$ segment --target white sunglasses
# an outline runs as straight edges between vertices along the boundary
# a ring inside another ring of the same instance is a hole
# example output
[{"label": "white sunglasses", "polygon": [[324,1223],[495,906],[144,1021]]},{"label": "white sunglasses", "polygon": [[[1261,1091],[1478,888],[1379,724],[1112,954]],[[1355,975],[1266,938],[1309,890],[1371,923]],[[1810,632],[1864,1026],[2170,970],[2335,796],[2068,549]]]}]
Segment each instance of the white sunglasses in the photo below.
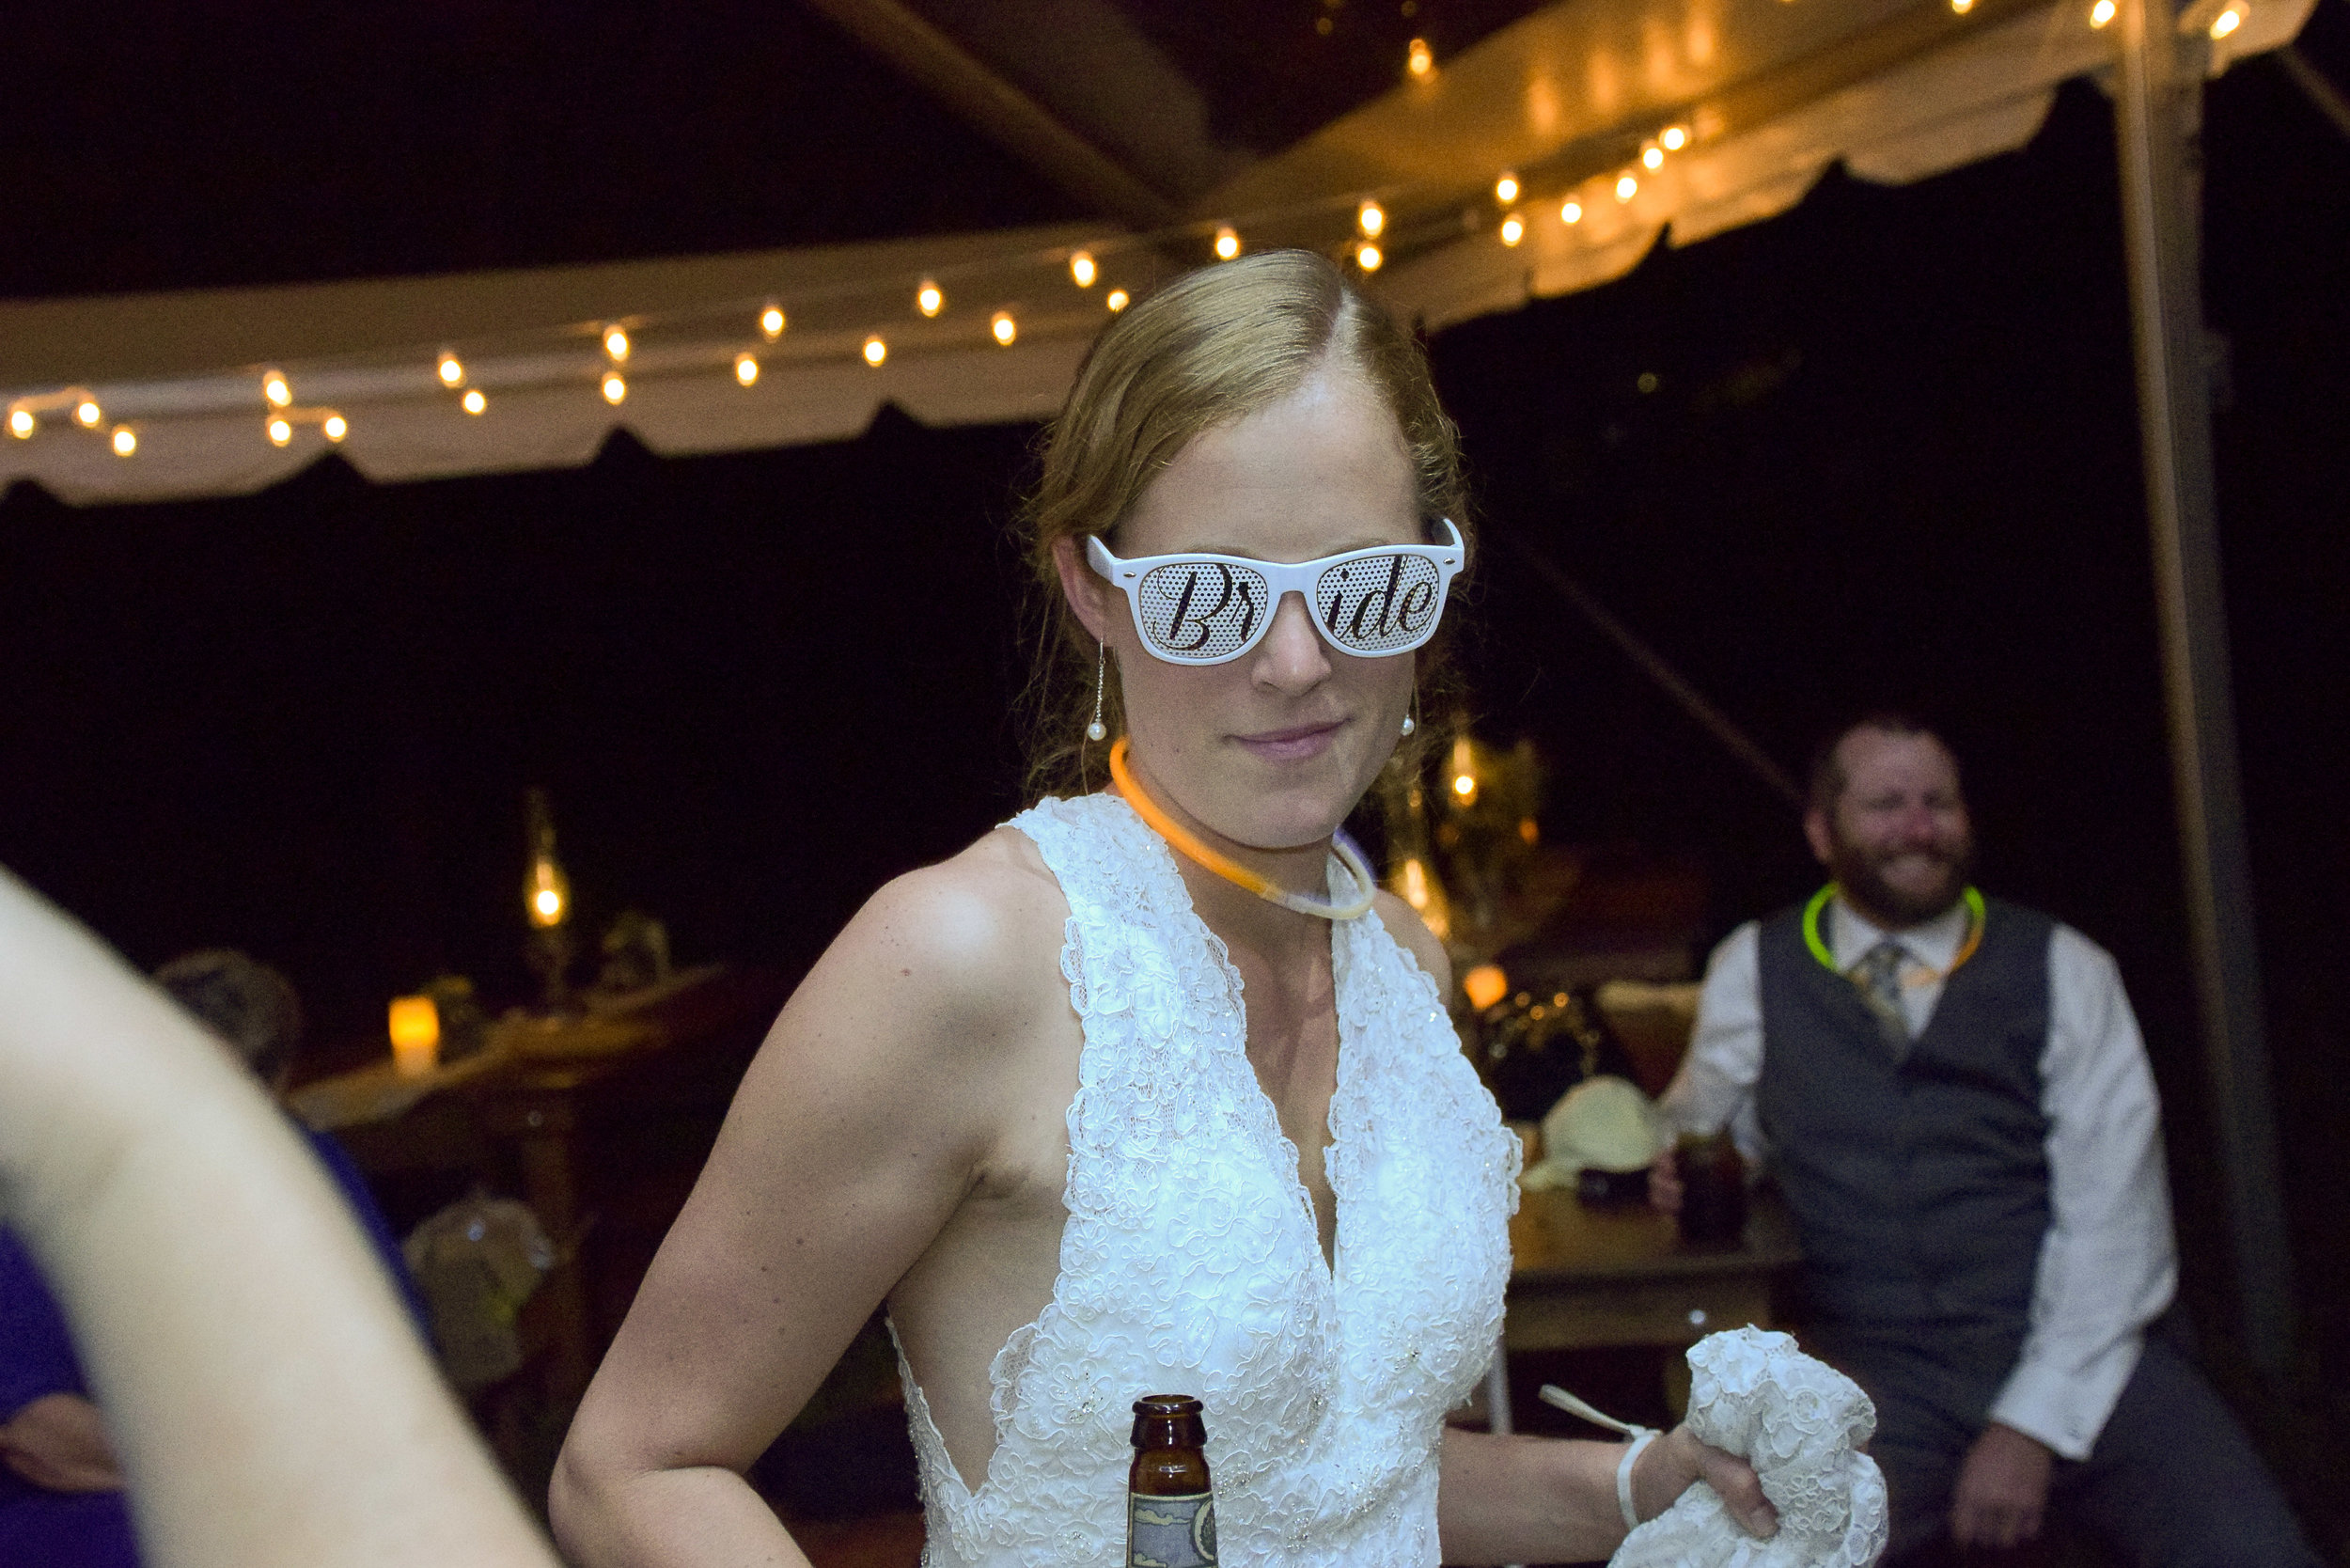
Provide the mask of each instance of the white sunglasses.
[{"label": "white sunglasses", "polygon": [[1292,564],[1212,554],[1177,554],[1120,559],[1110,552],[1098,535],[1088,537],[1088,557],[1094,571],[1125,592],[1145,649],[1159,659],[1177,664],[1214,665],[1239,658],[1261,642],[1282,598],[1292,592],[1302,595],[1317,630],[1332,648],[1356,656],[1386,656],[1411,651],[1431,640],[1442,617],[1451,580],[1461,571],[1465,554],[1462,537],[1449,519],[1438,519],[1449,540],[1448,544],[1378,546]]}]

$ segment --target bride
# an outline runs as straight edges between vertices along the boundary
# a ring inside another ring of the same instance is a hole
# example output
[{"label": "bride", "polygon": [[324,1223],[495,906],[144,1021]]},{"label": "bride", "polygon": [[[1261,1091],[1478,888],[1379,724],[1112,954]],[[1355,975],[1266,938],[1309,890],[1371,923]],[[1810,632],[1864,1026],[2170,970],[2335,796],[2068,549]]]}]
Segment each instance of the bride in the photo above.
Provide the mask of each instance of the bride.
[{"label": "bride", "polygon": [[551,1514],[564,1550],[588,1566],[806,1562],[742,1474],[801,1407],[879,1303],[900,1344],[934,1568],[1097,1567],[1121,1552],[1131,1403],[1157,1391],[1202,1399],[1225,1550],[1248,1564],[1426,1564],[1596,1560],[1702,1477],[1759,1532],[1773,1521],[1750,1469],[1678,1430],[1644,1449],[1449,1431],[1442,1420],[1483,1373],[1500,1325],[1517,1151],[1447,1024],[1445,951],[1334,833],[1415,725],[1416,690],[1469,546],[1455,440],[1416,344],[1318,256],[1278,251],[1190,274],[1123,313],[1094,348],[1053,431],[1026,520],[1032,565],[1058,615],[1038,804],[950,859],[884,886],[809,972],[746,1075],[707,1167],[581,1406],[555,1475]]}]

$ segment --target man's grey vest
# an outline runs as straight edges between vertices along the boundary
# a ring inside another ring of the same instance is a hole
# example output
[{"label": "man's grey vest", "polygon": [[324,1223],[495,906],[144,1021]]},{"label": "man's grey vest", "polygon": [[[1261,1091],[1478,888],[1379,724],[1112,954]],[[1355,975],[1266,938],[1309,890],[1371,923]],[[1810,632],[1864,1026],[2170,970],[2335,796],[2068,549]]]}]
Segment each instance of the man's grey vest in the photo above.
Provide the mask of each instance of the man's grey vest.
[{"label": "man's grey vest", "polygon": [[1898,1060],[1852,981],[1820,963],[1806,947],[1800,908],[1775,915],[1761,926],[1759,960],[1764,1047],[1757,1106],[1782,1189],[1798,1225],[1813,1307],[1830,1320],[1852,1328],[1942,1329],[1960,1335],[2020,1336],[2028,1321],[2039,1252],[2050,1215],[2040,1063],[2048,1038],[2049,917],[1989,900],[1981,945],[1948,980],[1926,1028]]}]

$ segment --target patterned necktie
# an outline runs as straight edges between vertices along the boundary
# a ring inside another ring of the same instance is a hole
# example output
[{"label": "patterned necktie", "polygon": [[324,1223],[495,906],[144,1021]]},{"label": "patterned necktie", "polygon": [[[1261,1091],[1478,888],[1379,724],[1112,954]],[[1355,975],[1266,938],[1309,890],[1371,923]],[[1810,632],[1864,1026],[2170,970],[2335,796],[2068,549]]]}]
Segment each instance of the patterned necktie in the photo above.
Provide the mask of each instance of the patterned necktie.
[{"label": "patterned necktie", "polygon": [[1898,1060],[1904,1056],[1911,1043],[1909,1026],[1903,1005],[1899,973],[1905,957],[1904,948],[1889,938],[1875,944],[1847,974],[1877,1021],[1880,1036]]}]

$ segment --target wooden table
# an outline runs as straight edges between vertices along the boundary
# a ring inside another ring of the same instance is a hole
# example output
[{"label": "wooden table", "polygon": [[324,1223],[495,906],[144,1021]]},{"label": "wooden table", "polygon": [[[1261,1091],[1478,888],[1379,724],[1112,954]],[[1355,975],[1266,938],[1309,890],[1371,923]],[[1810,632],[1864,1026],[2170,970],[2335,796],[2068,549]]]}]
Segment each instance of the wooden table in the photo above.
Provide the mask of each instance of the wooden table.
[{"label": "wooden table", "polygon": [[1756,1194],[1743,1242],[1734,1247],[1699,1247],[1682,1244],[1674,1218],[1643,1206],[1601,1208],[1583,1204],[1570,1190],[1527,1191],[1510,1227],[1513,1268],[1507,1299],[1504,1346],[1521,1351],[1639,1346],[1684,1347],[1709,1333],[1744,1325],[1769,1327],[1772,1279],[1801,1262],[1791,1218],[1774,1195]]},{"label": "wooden table", "polygon": [[[495,1188],[519,1191],[557,1248],[557,1263],[531,1305],[547,1328],[541,1377],[550,1401],[574,1400],[588,1381],[610,1325],[595,1322],[581,1244],[593,1219],[589,1201],[603,1136],[666,1117],[691,1123],[696,1168],[747,1061],[786,994],[782,976],[758,967],[681,975],[678,984],[598,1016],[511,1016],[495,1027],[489,1051],[422,1078],[401,1081],[384,1062],[306,1086],[290,1097],[297,1115],[341,1138],[362,1169],[372,1176],[437,1168],[467,1171]],[[616,1292],[623,1301],[634,1289],[630,1278]]]}]

